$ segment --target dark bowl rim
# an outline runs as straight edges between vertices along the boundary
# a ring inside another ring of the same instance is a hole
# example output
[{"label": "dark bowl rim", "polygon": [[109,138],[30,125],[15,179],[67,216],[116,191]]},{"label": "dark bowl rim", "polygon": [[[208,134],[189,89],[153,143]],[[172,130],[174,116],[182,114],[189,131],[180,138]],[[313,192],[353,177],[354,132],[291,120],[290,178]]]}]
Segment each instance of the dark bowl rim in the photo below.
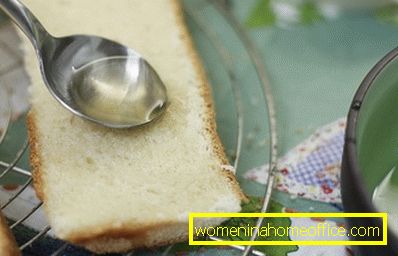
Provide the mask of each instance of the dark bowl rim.
[{"label": "dark bowl rim", "polygon": [[[361,209],[370,212],[378,212],[376,208],[371,201],[371,198],[368,192],[365,188],[365,184],[362,177],[357,156],[357,150],[356,146],[357,138],[357,134],[358,116],[361,110],[361,106],[368,91],[374,84],[375,80],[386,67],[390,63],[398,57],[398,47],[397,47],[388,53],[380,60],[375,64],[362,81],[353,98],[348,115],[345,134],[344,155],[343,157],[349,169],[341,171],[344,171],[350,172],[354,178],[350,181],[358,190],[363,198],[365,198],[364,202],[366,209]],[[389,240],[398,241],[398,237],[390,232],[388,232]]]},{"label": "dark bowl rim", "polygon": [[[356,132],[357,118],[361,108],[362,103],[365,97],[367,92],[372,85],[374,81],[387,65],[393,61],[398,55],[398,47],[397,47],[391,51],[384,56],[380,61],[376,63],[368,73],[361,83],[355,94],[353,99],[351,103],[350,109],[348,114],[346,131],[345,138],[348,143],[356,144]],[[356,153],[355,151],[350,153]]]}]

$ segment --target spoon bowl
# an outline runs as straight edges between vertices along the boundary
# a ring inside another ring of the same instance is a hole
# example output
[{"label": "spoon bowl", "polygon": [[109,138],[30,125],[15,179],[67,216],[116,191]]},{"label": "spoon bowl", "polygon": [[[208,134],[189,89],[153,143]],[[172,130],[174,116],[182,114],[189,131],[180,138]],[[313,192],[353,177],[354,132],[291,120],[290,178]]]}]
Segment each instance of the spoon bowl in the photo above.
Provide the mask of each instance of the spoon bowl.
[{"label": "spoon bowl", "polygon": [[164,111],[167,106],[167,91],[165,86],[158,75],[148,62],[132,49],[113,41],[96,36],[82,35],[76,35],[58,38],[51,36],[29,10],[17,0],[0,0],[0,5],[27,36],[31,41],[35,49],[39,60],[40,68],[44,81],[51,94],[66,108],[75,114],[86,119],[108,127],[117,128],[128,128],[146,124],[159,117]]},{"label": "spoon bowl", "polygon": [[116,128],[125,128],[145,124],[159,117],[163,112],[167,104],[167,95],[165,86],[155,71],[138,53],[115,42],[100,37],[92,36],[77,35],[63,38],[54,38],[54,42],[47,42],[41,51],[42,61],[42,72],[50,91],[64,106],[74,113],[92,121]]}]

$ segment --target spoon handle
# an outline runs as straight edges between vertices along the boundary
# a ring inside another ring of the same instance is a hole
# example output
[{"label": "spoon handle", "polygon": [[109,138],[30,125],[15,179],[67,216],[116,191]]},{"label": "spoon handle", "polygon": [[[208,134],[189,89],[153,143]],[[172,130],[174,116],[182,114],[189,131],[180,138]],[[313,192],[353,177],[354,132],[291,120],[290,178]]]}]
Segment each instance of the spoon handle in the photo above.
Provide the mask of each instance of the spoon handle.
[{"label": "spoon handle", "polygon": [[48,33],[36,17],[32,13],[29,9],[24,6],[19,0],[0,0],[0,6],[8,15],[19,27],[26,35],[31,41],[37,50],[40,50],[41,47],[46,38],[50,38]]}]

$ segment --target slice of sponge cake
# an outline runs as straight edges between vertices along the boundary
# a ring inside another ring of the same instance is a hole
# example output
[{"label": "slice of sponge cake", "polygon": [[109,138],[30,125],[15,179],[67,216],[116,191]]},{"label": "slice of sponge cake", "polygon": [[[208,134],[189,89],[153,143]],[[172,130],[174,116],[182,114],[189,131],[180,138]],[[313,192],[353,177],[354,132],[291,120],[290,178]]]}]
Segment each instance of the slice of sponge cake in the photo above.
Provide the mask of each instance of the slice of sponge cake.
[{"label": "slice of sponge cake", "polygon": [[[163,117],[150,125],[130,130],[113,130],[85,121],[71,114],[52,98],[42,81],[35,54],[26,38],[24,42],[26,50],[25,63],[32,82],[32,107],[28,121],[30,141],[31,163],[34,174],[35,187],[39,196],[44,202],[47,215],[54,232],[59,238],[78,244],[98,253],[126,251],[133,248],[158,246],[188,239],[188,212],[238,212],[243,195],[229,166],[215,128],[214,112],[209,88],[199,60],[183,21],[182,13],[178,1],[168,0],[120,0],[116,1],[102,0],[24,0],[25,4],[36,14],[46,28],[56,36],[75,34],[94,34],[120,42],[140,52],[157,71],[166,85],[171,103]],[[220,220],[214,219],[207,224],[219,224]]]},{"label": "slice of sponge cake", "polygon": [[11,232],[8,227],[7,221],[4,217],[0,211],[0,256],[17,256],[21,255],[19,249]]}]

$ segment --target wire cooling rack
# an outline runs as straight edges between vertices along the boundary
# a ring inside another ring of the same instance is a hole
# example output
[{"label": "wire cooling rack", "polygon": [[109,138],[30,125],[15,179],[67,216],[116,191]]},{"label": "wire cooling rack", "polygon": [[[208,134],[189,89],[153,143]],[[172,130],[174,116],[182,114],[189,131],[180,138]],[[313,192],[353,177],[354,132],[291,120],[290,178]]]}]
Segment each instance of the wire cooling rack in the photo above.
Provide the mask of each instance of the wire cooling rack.
[{"label": "wire cooling rack", "polygon": [[[237,38],[243,46],[252,63],[262,91],[267,113],[266,121],[263,125],[268,127],[269,155],[264,157],[269,159],[269,172],[268,181],[265,190],[264,199],[262,209],[263,213],[267,210],[270,199],[274,181],[274,175],[276,170],[277,148],[277,142],[275,116],[274,104],[270,86],[266,74],[264,65],[256,48],[243,29],[229,10],[230,1],[226,0],[201,0],[202,4],[214,9],[225,21],[233,30]],[[184,7],[184,11],[187,19],[193,23],[209,41],[216,51],[226,71],[229,80],[229,84],[234,100],[236,116],[236,137],[234,153],[233,165],[237,170],[242,152],[243,134],[245,110],[242,103],[242,93],[238,86],[243,86],[236,80],[235,73],[230,58],[230,51],[219,37],[216,31],[206,24],[200,9],[195,9]],[[28,142],[26,138],[16,151],[12,158],[8,161],[0,161],[0,181],[8,176],[16,175],[25,182],[4,202],[1,202],[1,211],[5,210],[14,204],[19,197],[31,186],[33,180],[29,171],[17,166],[26,152],[28,147]],[[0,106],[3,110],[2,115],[7,117],[0,127],[0,146],[3,142],[7,135],[11,130],[12,124],[11,120],[12,112],[11,105],[8,98],[0,99]],[[45,225],[37,232],[32,232],[21,240],[17,237],[20,248],[23,252],[31,247],[49,234],[51,229],[49,225]],[[37,213],[44,206],[38,199],[36,204],[32,206],[16,220],[10,224],[10,229],[14,231],[20,227]],[[230,246],[237,250],[241,251],[244,256],[249,254],[258,255],[265,255],[264,253],[254,250],[249,246]],[[69,246],[67,243],[60,242],[49,255],[62,255]],[[168,255],[174,245],[170,245],[161,252],[162,255]],[[259,218],[257,222],[257,226],[261,225],[263,219]],[[255,240],[258,233],[254,233],[250,240]],[[134,255],[134,251],[124,255]],[[219,240],[213,237],[208,239]],[[13,216],[7,216],[12,219]]]}]

